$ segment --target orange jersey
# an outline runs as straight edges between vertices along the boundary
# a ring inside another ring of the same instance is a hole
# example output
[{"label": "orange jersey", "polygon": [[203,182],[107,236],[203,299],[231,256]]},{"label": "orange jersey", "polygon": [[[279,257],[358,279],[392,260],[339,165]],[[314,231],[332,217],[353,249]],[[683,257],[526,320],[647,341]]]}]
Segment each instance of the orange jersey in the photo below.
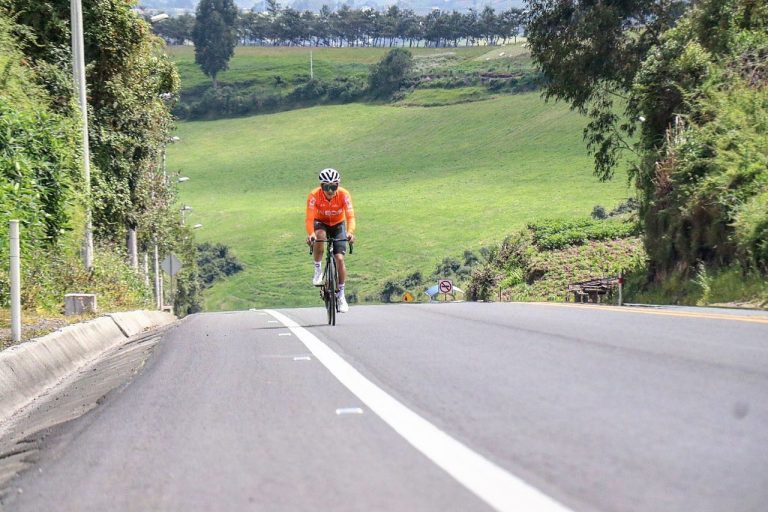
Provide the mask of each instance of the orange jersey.
[{"label": "orange jersey", "polygon": [[305,225],[307,233],[310,236],[314,234],[314,221],[317,220],[329,226],[333,226],[347,220],[346,232],[350,234],[354,234],[356,224],[354,211],[350,193],[346,189],[339,187],[334,197],[329,201],[320,187],[317,187],[309,194],[307,202]]}]

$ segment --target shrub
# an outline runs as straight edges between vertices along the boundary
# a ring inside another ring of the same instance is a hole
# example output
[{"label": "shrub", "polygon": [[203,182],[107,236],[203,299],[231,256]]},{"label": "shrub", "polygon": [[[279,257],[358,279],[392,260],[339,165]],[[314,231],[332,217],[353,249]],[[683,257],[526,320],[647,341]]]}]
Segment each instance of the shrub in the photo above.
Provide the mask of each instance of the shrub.
[{"label": "shrub", "polygon": [[635,212],[639,210],[640,204],[638,200],[634,198],[628,198],[627,200],[622,202],[615,208],[608,213],[608,216],[611,217],[625,214]]},{"label": "shrub", "polygon": [[229,251],[229,247],[219,243],[215,244],[206,242],[198,245],[197,250],[197,263],[199,270],[200,281],[204,289],[210,287],[217,281],[234,274],[243,270],[243,266]]},{"label": "shrub", "polygon": [[[59,314],[63,308],[65,293],[96,293],[98,308],[103,311],[115,311],[137,309],[152,307],[152,290],[144,286],[142,276],[127,265],[124,255],[114,247],[102,246],[95,248],[93,267],[90,272],[84,269],[79,255],[50,249],[32,248],[25,252],[22,264],[22,307],[52,314]],[[7,305],[9,301],[7,290],[6,273],[2,272],[0,278],[0,303]]]},{"label": "shrub", "polygon": [[491,300],[497,288],[498,283],[501,276],[498,270],[491,264],[485,264],[474,269],[471,274],[471,280],[467,289],[467,298],[474,301],[481,300],[486,301]]},{"label": "shrub", "polygon": [[527,225],[533,233],[533,242],[540,250],[553,250],[562,249],[568,246],[583,244],[590,240],[594,241],[623,238],[639,234],[639,227],[634,223],[604,222],[587,219],[581,220],[549,220]]},{"label": "shrub", "polygon": [[377,64],[372,66],[368,81],[370,93],[376,97],[388,97],[399,89],[407,74],[413,66],[413,59],[412,55],[409,51],[402,48],[396,48],[389,51],[385,57]]},{"label": "shrub", "polygon": [[392,295],[397,296],[401,294],[405,291],[400,283],[395,281],[389,280],[384,285],[380,294],[380,298],[382,302],[387,303],[392,302]]},{"label": "shrub", "polygon": [[591,213],[591,217],[594,219],[599,220],[603,220],[607,218],[608,216],[604,207],[600,205],[596,205],[593,209]]}]

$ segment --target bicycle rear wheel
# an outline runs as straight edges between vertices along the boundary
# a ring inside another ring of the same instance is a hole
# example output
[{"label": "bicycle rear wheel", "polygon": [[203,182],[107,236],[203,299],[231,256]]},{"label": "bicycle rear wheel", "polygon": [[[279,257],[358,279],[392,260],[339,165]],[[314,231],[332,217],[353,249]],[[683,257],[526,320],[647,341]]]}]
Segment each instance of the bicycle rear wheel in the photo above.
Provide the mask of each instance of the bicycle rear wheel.
[{"label": "bicycle rear wheel", "polygon": [[337,297],[336,293],[337,283],[337,279],[336,266],[334,258],[331,258],[327,266],[325,286],[325,301],[329,325],[335,325],[337,306]]}]

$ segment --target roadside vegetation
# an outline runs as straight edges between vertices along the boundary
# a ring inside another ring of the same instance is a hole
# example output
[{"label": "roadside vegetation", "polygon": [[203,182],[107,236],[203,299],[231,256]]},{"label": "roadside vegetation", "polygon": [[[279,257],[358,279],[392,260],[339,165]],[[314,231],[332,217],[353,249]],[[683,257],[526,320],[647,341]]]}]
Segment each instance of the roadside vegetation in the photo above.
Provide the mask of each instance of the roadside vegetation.
[{"label": "roadside vegetation", "polygon": [[613,277],[643,269],[646,263],[646,255],[637,232],[637,223],[632,220],[597,220],[583,218],[571,220],[547,220],[529,224],[522,230],[508,237],[500,244],[487,251],[484,263],[473,269],[467,290],[469,298],[475,300],[553,301],[573,300],[566,288],[569,284],[597,278]]},{"label": "roadside vegetation", "polygon": [[584,138],[595,159],[595,175],[608,181],[625,157],[630,164],[630,177],[637,190],[644,243],[649,259],[647,270],[637,280],[642,291],[664,302],[707,303],[718,302],[715,283],[741,281],[743,286],[725,285],[732,300],[767,305],[764,284],[768,275],[768,64],[768,3],[749,0],[705,0],[695,3],[646,0],[617,5],[603,3],[574,5],[567,9],[556,9],[546,0],[532,0],[527,33],[533,57],[546,77],[545,96],[565,101],[589,119]]},{"label": "roadside vegetation", "polygon": [[[162,42],[151,35],[147,26],[127,5],[110,2],[87,2],[84,14],[90,129],[92,195],[84,194],[78,111],[73,96],[69,31],[70,8],[67,2],[14,0],[0,3],[0,208],[0,309],[9,307],[9,219],[21,221],[22,266],[22,306],[31,328],[22,335],[26,338],[43,330],[35,325],[57,325],[68,320],[62,318],[64,293],[96,293],[100,310],[109,311],[152,307],[151,292],[140,272],[127,264],[126,235],[131,230],[137,230],[140,252],[146,252],[156,237],[163,252],[175,250],[188,262],[195,249],[188,239],[188,231],[179,227],[174,205],[175,191],[163,178],[161,156],[172,129],[169,100],[178,90],[178,77],[171,61],[161,51]],[[93,267],[85,270],[80,253],[87,210],[93,211],[95,250]],[[195,279],[196,268],[191,263],[180,281]],[[8,314],[0,314],[0,338],[4,338]],[[196,298],[179,306],[184,312]]]}]

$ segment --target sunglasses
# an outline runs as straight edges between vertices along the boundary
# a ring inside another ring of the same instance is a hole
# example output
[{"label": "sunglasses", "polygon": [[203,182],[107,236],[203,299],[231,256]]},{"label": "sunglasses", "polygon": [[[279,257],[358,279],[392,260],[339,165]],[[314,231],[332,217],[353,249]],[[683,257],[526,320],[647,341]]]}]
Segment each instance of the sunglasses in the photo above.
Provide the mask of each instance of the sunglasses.
[{"label": "sunglasses", "polygon": [[338,184],[328,183],[324,183],[326,184],[322,184],[322,189],[327,192],[331,192],[337,190],[339,186]]}]

